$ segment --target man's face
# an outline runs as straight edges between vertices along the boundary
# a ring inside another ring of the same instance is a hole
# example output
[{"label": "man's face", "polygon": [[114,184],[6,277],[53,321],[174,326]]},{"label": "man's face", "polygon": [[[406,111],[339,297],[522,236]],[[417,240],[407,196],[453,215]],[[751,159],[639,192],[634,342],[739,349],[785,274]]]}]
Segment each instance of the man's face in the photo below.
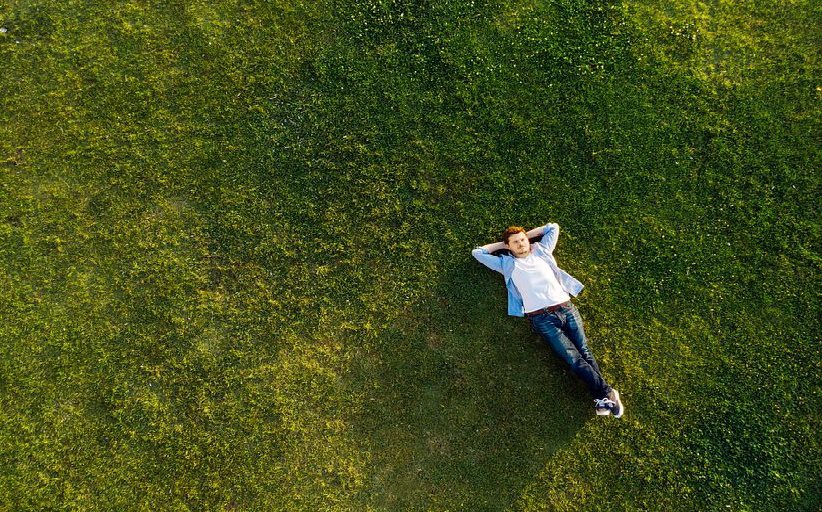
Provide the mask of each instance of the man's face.
[{"label": "man's face", "polygon": [[527,256],[530,252],[530,243],[526,233],[520,232],[510,236],[506,245],[513,255],[518,258]]}]

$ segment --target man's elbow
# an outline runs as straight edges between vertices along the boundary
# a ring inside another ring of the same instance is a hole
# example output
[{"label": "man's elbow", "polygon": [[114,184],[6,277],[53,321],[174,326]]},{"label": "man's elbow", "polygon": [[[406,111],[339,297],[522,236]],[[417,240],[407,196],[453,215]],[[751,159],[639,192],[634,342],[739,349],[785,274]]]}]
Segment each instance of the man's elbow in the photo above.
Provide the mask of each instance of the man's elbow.
[{"label": "man's elbow", "polygon": [[558,234],[560,228],[558,224],[556,223],[549,223],[544,226],[543,235],[546,235],[550,233],[553,234]]}]

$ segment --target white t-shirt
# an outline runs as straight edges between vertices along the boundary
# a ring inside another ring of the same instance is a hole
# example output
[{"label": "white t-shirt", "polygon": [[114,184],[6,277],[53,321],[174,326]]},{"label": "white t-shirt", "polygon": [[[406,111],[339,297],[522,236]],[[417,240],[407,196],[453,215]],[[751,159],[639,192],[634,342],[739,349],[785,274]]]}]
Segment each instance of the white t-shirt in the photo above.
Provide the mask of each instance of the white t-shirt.
[{"label": "white t-shirt", "polygon": [[523,258],[515,258],[515,267],[512,274],[512,278],[523,300],[524,312],[530,312],[570,300],[570,296],[561,286],[547,262],[532,253]]}]

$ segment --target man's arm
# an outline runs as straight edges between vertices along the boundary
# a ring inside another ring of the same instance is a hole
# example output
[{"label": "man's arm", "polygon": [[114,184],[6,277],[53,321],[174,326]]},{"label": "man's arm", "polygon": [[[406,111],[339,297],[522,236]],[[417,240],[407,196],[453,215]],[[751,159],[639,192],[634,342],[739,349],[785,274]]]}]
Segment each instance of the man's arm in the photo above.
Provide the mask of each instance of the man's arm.
[{"label": "man's arm", "polygon": [[502,257],[491,254],[492,252],[506,248],[504,242],[497,242],[474,248],[472,251],[472,256],[485,266],[502,274]]},{"label": "man's arm", "polygon": [[492,253],[502,249],[506,249],[507,248],[504,242],[495,242],[497,243],[493,243],[482,246],[480,247],[489,253]]},{"label": "man's arm", "polygon": [[530,239],[543,235],[545,231],[545,226],[541,226],[531,230],[526,233],[526,236]]},{"label": "man's arm", "polygon": [[556,245],[559,233],[559,225],[555,223],[549,223],[539,228],[535,228],[532,232],[538,229],[543,231],[543,236],[539,243],[550,253],[553,252]]}]

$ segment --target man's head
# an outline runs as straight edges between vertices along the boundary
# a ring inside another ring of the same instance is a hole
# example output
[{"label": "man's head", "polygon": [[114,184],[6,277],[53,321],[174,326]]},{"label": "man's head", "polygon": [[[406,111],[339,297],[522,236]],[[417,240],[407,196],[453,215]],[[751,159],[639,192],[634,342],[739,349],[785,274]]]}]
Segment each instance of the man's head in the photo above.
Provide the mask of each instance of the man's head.
[{"label": "man's head", "polygon": [[530,242],[524,228],[519,226],[510,226],[503,232],[503,241],[507,248],[511,251],[512,255],[519,258],[527,256],[530,252]]}]

